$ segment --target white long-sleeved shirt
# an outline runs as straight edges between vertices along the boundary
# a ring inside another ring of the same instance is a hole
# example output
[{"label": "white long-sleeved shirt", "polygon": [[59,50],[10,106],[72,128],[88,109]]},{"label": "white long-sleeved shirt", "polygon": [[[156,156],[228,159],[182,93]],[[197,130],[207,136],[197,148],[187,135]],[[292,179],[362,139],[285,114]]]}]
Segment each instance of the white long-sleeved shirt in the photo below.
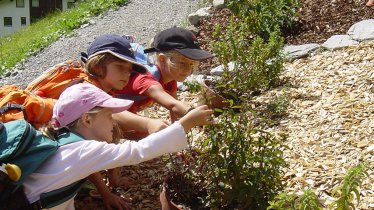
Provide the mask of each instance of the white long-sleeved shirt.
[{"label": "white long-sleeved shirt", "polygon": [[[25,193],[30,203],[37,201],[42,193],[52,191],[68,185],[99,171],[112,168],[129,165],[134,165],[162,155],[166,153],[170,153],[179,151],[187,147],[187,141],[184,129],[179,122],[175,122],[174,124],[137,142],[125,142],[121,144],[110,144],[93,140],[84,140],[62,146],[40,167],[25,180],[24,185]],[[71,199],[51,209],[56,210],[70,210],[74,209],[74,204],[73,199]]]}]

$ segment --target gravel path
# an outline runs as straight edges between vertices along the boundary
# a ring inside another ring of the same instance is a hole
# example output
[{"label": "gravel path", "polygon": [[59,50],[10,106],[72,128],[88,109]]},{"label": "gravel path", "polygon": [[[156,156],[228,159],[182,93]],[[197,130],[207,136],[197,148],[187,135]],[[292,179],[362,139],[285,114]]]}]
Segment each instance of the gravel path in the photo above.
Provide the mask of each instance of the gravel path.
[{"label": "gravel path", "polygon": [[22,63],[17,64],[11,76],[0,79],[0,86],[14,84],[21,87],[30,82],[44,71],[56,64],[64,61],[68,59],[78,59],[80,51],[85,51],[94,38],[100,35],[108,33],[127,34],[134,35],[139,43],[145,44],[159,31],[175,25],[179,25],[186,19],[188,15],[196,10],[196,5],[202,1],[196,0],[160,0],[156,1],[146,0],[133,0],[127,5],[122,7],[115,11],[111,10],[105,14],[92,18],[87,25],[75,30],[73,34],[66,37],[61,38],[37,54]]}]

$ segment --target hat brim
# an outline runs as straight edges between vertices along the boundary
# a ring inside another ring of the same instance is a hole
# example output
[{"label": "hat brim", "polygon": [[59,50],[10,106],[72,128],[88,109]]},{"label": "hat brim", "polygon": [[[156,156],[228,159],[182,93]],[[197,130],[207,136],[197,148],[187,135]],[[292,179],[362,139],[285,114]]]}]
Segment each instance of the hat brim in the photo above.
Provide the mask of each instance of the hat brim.
[{"label": "hat brim", "polygon": [[207,59],[213,57],[213,56],[210,52],[203,50],[199,49],[185,48],[183,49],[174,49],[186,57],[193,60],[202,60]]},{"label": "hat brim", "polygon": [[133,70],[140,73],[145,73],[147,72],[147,68],[142,64],[139,63],[134,59],[130,57],[116,53],[110,50],[105,50],[103,51],[99,51],[91,55],[87,60],[88,60],[92,57],[98,55],[98,54],[109,53],[118,58],[125,61],[132,63],[134,66],[133,65]]},{"label": "hat brim", "polygon": [[111,109],[113,113],[118,113],[126,110],[130,108],[134,102],[131,100],[122,99],[116,98],[110,98],[106,100],[97,105],[97,106],[106,108],[110,108]]}]

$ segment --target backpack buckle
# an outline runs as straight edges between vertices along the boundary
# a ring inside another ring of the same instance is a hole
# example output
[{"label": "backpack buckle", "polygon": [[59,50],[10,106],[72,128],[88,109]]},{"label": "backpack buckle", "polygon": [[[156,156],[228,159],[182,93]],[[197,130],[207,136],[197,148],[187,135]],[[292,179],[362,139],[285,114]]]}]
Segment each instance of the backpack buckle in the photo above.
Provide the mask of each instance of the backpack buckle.
[{"label": "backpack buckle", "polygon": [[39,210],[43,209],[43,206],[40,200],[37,201],[31,204],[31,209],[34,210]]}]

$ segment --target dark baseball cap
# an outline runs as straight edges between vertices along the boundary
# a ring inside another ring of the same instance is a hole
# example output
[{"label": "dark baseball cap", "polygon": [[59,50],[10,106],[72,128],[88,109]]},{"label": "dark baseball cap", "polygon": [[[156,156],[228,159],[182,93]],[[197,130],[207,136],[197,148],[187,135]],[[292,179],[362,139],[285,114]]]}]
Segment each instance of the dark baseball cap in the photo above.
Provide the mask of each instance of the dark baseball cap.
[{"label": "dark baseball cap", "polygon": [[145,53],[158,52],[163,52],[171,50],[175,50],[177,51],[186,57],[193,60],[201,60],[213,57],[213,55],[209,52],[201,49],[197,40],[196,36],[189,30],[177,27],[173,27],[159,32],[154,38],[154,47],[150,48],[144,50]]},{"label": "dark baseball cap", "polygon": [[109,53],[116,57],[120,59],[134,64],[133,69],[134,70],[141,73],[146,73],[147,69],[144,65],[138,62],[137,61],[134,54],[130,44],[129,40],[122,36],[115,34],[105,34],[94,39],[94,40],[89,47],[87,51],[87,61],[94,56],[105,53]]}]

